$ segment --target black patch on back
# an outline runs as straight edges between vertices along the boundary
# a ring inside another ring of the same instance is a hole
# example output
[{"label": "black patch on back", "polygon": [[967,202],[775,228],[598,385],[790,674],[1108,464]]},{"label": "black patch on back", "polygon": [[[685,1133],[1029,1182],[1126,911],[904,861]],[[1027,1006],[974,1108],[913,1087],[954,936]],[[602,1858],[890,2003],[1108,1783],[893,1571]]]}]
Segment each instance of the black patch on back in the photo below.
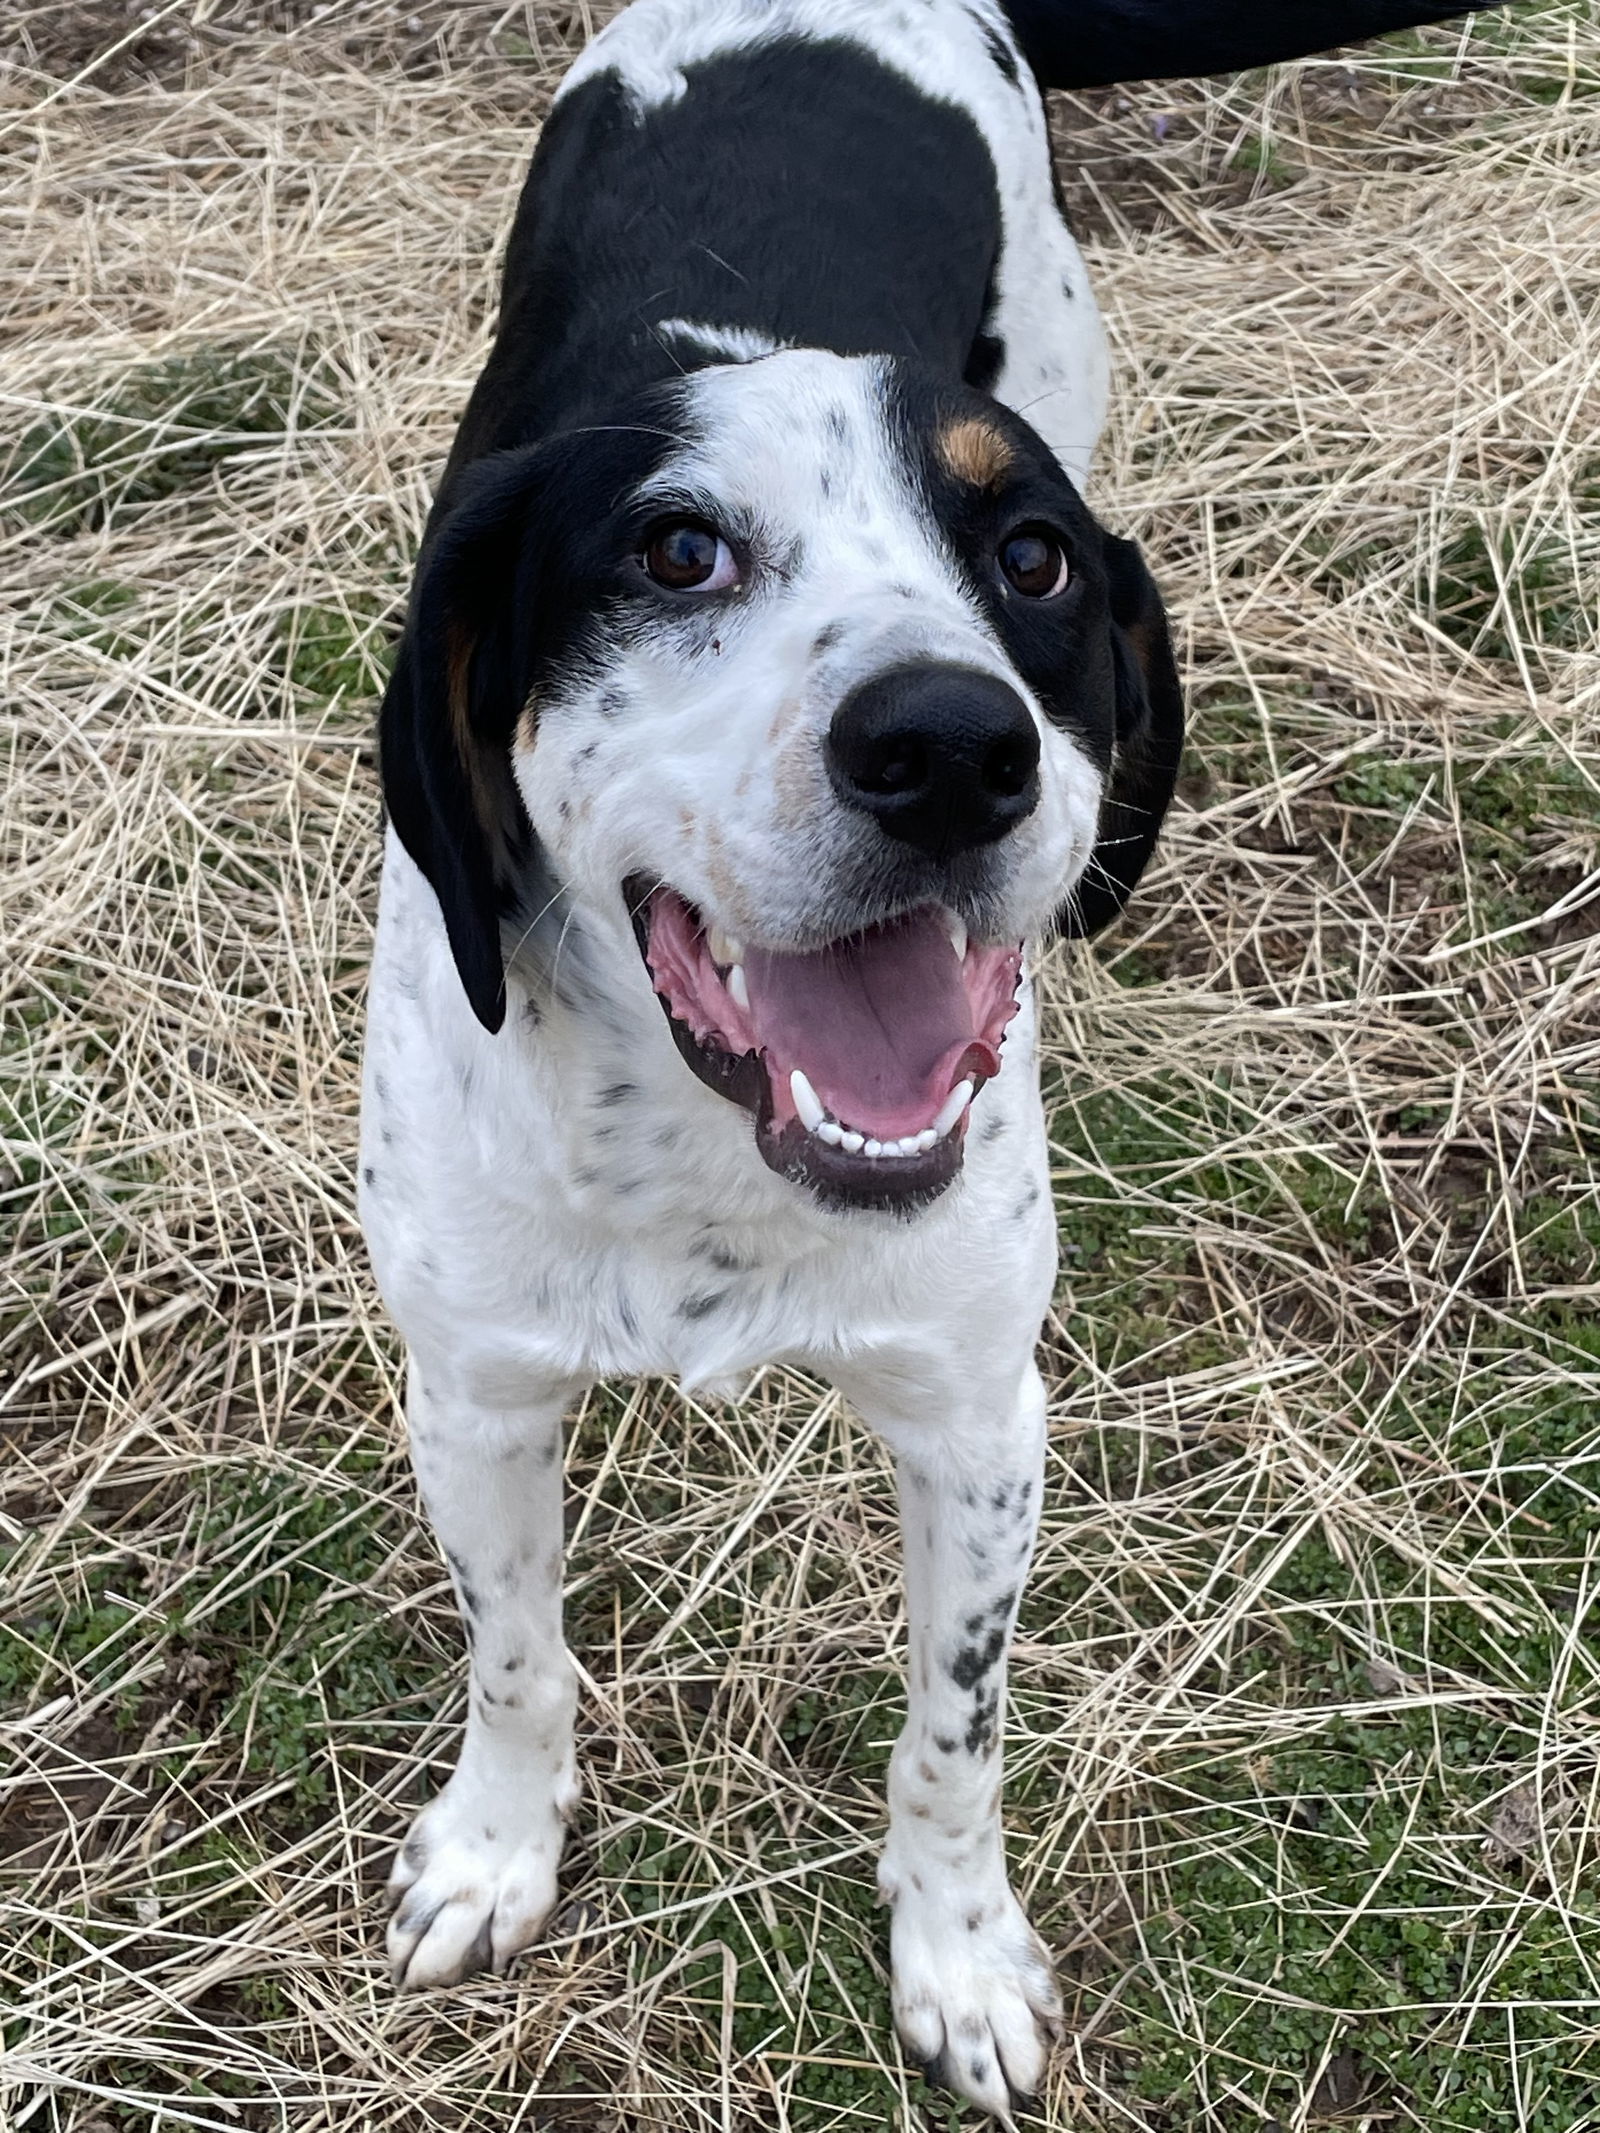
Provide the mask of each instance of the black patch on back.
[{"label": "black patch on back", "polygon": [[974,120],[848,42],[778,39],[689,67],[684,96],[638,116],[618,75],[598,75],[559,100],[546,123],[519,206],[508,251],[499,332],[452,452],[450,472],[484,452],[523,444],[717,358],[677,336],[664,348],[655,322],[673,316],[846,354],[885,353],[920,361],[952,379],[961,376],[978,333],[1001,235],[993,159]]}]

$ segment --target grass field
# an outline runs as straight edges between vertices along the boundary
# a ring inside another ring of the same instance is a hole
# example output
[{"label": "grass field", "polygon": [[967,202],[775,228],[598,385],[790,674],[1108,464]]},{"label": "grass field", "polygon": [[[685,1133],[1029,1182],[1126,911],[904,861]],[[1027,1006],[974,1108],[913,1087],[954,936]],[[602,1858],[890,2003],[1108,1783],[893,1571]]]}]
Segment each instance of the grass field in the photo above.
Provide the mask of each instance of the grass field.
[{"label": "grass field", "polygon": [[[5,863],[0,1188],[0,2122],[42,2133],[168,2128],[565,2133],[945,2127],[946,2108],[897,2063],[871,1879],[902,1641],[886,1461],[829,1395],[779,1374],[737,1411],[648,1385],[596,1395],[571,1427],[569,1603],[587,1791],[554,1940],[510,1979],[396,2004],[382,1964],[380,1882],[408,1812],[447,1768],[463,1692],[458,1630],[403,1456],[397,1345],[372,1292],[351,1210],[360,1014],[375,884],[374,700],[434,475],[486,344],[497,255],[544,99],[604,7],[403,0],[15,4],[0,17],[0,420]],[[1015,1665],[1009,1825],[1014,1872],[1063,1968],[1070,2024],[1040,2123],[1061,2128],[1579,2133],[1600,2111],[1600,0],[1554,0],[1331,62],[1062,105],[1061,164],[1116,342],[1117,401],[1097,501],[1146,543],[1174,603],[1195,720],[1182,804],[1121,933],[1049,963],[1049,1087],[1065,1272],[1046,1339],[1053,1415],[1049,1505]]]}]

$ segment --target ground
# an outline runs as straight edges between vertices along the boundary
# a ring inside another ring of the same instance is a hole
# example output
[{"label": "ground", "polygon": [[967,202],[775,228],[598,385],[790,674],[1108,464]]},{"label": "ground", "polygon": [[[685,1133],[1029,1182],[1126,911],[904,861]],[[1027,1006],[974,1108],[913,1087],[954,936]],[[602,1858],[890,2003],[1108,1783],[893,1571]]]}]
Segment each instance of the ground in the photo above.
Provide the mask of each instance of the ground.
[{"label": "ground", "polygon": [[[397,1355],[351,1219],[359,1024],[376,873],[372,707],[431,485],[486,343],[497,251],[549,87],[604,8],[539,4],[35,5],[0,22],[5,932],[0,1100],[7,1257],[0,1313],[0,2118],[29,2129],[925,2129],[946,2112],[894,2053],[872,1873],[902,1642],[886,1464],[832,1397],[779,1373],[739,1410],[644,1385],[596,1395],[572,1424],[570,1602],[587,1786],[555,1941],[506,1980],[397,2004],[382,1962],[379,1885],[409,1811],[445,1770],[462,1707],[459,1635],[400,1444]],[[1065,1271],[1047,1338],[1052,1424],[1049,1508],[1019,1638],[1008,1831],[1015,1876],[1063,1969],[1070,2022],[1038,2124],[1215,2133],[1315,2124],[1561,2133],[1599,2125],[1600,1558],[1600,807],[1600,7],[1555,0],[1329,62],[1060,105],[1062,172],[1112,328],[1118,385],[1098,504],[1145,543],[1171,598],[1196,716],[1182,803],[1122,931],[1049,963],[1049,1088]]]}]

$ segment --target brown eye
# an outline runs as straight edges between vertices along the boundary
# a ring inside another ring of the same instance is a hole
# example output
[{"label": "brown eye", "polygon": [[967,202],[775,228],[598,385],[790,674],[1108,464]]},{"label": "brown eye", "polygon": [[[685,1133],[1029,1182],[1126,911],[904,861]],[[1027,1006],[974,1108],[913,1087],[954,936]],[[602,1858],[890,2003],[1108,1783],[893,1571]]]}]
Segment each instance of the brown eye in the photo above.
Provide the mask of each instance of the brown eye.
[{"label": "brown eye", "polygon": [[1071,572],[1062,544],[1054,533],[1043,527],[1024,527],[1008,536],[998,549],[998,562],[1003,575],[1014,590],[1031,600],[1051,598],[1063,592],[1070,582]]},{"label": "brown eye", "polygon": [[725,589],[737,581],[737,568],[727,543],[716,532],[699,521],[682,519],[662,522],[650,532],[642,557],[645,571],[656,584],[675,591],[709,592]]}]

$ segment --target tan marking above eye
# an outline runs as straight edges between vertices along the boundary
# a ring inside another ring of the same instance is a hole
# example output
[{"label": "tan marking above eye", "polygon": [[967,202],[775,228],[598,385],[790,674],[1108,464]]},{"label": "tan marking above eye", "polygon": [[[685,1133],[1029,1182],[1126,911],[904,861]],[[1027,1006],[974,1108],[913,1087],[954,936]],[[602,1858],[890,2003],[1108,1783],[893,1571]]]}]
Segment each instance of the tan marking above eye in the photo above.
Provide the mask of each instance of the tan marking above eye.
[{"label": "tan marking above eye", "polygon": [[950,422],[940,431],[937,441],[938,452],[948,471],[957,479],[979,488],[999,488],[1014,465],[1012,449],[1004,435],[976,416],[963,416]]}]

